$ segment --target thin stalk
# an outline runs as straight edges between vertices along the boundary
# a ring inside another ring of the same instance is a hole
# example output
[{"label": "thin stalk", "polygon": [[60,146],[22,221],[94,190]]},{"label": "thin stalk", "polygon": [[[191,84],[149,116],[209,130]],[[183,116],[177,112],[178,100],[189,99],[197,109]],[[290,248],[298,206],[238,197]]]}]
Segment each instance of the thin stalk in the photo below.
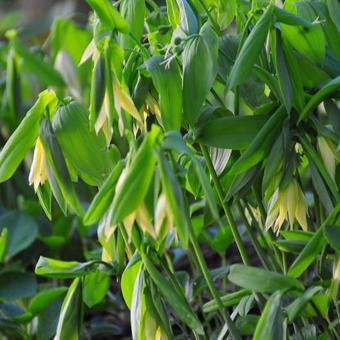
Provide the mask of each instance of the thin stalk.
[{"label": "thin stalk", "polygon": [[191,226],[190,235],[190,240],[193,247],[194,252],[203,275],[207,283],[209,289],[213,298],[214,298],[218,305],[222,316],[227,325],[232,338],[235,340],[241,340],[241,337],[238,332],[229,314],[225,309],[216,289],[204,258],[200,247],[196,237]]},{"label": "thin stalk", "polygon": [[237,226],[232,214],[231,209],[228,203],[224,201],[224,194],[211,160],[209,153],[207,149],[204,145],[200,144],[201,150],[206,162],[216,190],[221,204],[231,228],[232,233],[238,249],[243,262],[246,265],[250,265],[250,261],[244,244],[238,231]]},{"label": "thin stalk", "polygon": [[212,16],[204,1],[203,0],[199,0],[200,5],[201,5],[206,13],[214,28],[214,29],[218,35],[221,35],[221,31],[219,26],[218,24]]}]

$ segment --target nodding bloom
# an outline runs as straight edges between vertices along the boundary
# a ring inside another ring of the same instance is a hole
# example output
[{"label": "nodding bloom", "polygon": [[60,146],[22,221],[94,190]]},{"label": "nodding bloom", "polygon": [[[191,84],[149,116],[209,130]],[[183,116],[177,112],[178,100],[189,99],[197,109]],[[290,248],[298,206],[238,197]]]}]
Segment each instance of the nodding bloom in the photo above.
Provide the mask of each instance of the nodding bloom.
[{"label": "nodding bloom", "polygon": [[47,165],[45,152],[43,146],[39,137],[38,137],[36,141],[34,152],[33,159],[29,175],[29,184],[34,186],[34,190],[37,191],[37,189],[40,184],[44,184],[48,177],[47,172]]},{"label": "nodding bloom", "polygon": [[307,214],[307,206],[304,195],[299,185],[294,178],[283,191],[277,189],[269,201],[267,218],[266,221],[266,230],[272,228],[276,234],[278,234],[283,223],[287,216],[291,228],[292,228],[295,220],[295,218],[304,231],[308,229],[306,216]]}]

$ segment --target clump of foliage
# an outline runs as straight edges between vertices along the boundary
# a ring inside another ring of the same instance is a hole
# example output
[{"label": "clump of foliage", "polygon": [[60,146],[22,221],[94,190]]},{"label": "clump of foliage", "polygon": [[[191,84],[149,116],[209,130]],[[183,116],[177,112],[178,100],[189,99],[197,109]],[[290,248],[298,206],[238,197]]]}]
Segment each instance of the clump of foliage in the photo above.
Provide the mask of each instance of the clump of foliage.
[{"label": "clump of foliage", "polygon": [[[0,173],[1,190],[0,241],[0,333],[9,338],[65,339],[119,337],[127,333],[121,318],[127,305],[129,311],[132,339],[214,339],[251,337],[257,339],[339,339],[340,221],[339,182],[340,143],[340,3],[336,0],[271,2],[228,0],[169,0],[157,3],[152,0],[86,0],[92,9],[88,26],[83,29],[64,17],[56,20],[42,49],[28,49],[16,31],[7,31],[7,43],[1,46],[1,65],[6,67],[2,85]],[[24,184],[30,181],[36,196]],[[30,272],[34,263],[36,277]]]}]

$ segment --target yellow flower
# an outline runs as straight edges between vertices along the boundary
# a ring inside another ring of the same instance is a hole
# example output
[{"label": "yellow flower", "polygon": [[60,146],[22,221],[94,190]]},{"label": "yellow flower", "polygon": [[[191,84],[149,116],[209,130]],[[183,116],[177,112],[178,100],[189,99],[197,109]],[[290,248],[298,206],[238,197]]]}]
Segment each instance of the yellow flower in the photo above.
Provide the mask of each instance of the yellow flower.
[{"label": "yellow flower", "polygon": [[47,172],[47,165],[45,153],[43,146],[39,137],[38,137],[36,141],[36,143],[34,151],[33,159],[29,175],[29,183],[30,185],[34,184],[34,189],[36,192],[39,185],[40,184],[44,184],[48,177]]},{"label": "yellow flower", "polygon": [[306,216],[307,214],[307,206],[304,195],[299,185],[294,178],[285,189],[281,192],[277,189],[274,193],[269,202],[267,219],[266,220],[266,230],[271,228],[278,234],[283,223],[287,216],[292,229],[295,220],[295,218],[304,231],[308,229]]}]

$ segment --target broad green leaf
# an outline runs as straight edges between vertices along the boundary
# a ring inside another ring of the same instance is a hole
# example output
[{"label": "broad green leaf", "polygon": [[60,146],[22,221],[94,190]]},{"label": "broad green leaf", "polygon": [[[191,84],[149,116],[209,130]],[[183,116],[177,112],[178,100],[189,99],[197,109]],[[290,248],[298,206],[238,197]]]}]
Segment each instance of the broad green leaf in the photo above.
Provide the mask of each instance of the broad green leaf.
[{"label": "broad green leaf", "polygon": [[273,140],[277,134],[278,130],[281,130],[281,125],[285,115],[285,110],[281,105],[276,111],[267,121],[259,131],[253,141],[233,166],[230,173],[237,174],[243,172],[255,165],[259,162],[267,155],[268,151],[272,144]]},{"label": "broad green leaf", "polygon": [[83,276],[87,274],[95,271],[98,265],[98,261],[91,261],[82,263],[75,261],[62,261],[40,256],[35,268],[35,274],[43,276],[53,278],[65,279],[68,278],[75,278]]},{"label": "broad green leaf", "polygon": [[120,186],[116,191],[113,202],[112,211],[113,211],[112,218],[112,223],[115,224],[120,222],[132,212],[141,204],[144,199],[154,174],[154,171],[156,160],[154,153],[154,149],[156,148],[160,134],[160,129],[154,125],[151,131],[145,136],[144,140],[127,169],[123,173],[124,176],[121,180]]},{"label": "broad green leaf", "polygon": [[276,7],[275,5],[274,10],[274,14],[277,20],[282,23],[287,25],[298,26],[306,27],[310,27],[314,24],[303,17],[295,14],[282,8]]},{"label": "broad green leaf", "polygon": [[228,276],[228,279],[235,284],[241,287],[253,290],[254,291],[265,293],[275,292],[279,290],[295,289],[300,290],[305,290],[301,282],[291,276],[286,275],[273,272],[269,271],[259,268],[246,266],[238,264],[230,266],[230,272]]},{"label": "broad green leaf", "polygon": [[247,38],[244,43],[238,55],[230,73],[229,76],[227,85],[228,89],[232,89],[244,82],[250,74],[255,63],[258,57],[260,52],[263,48],[264,43],[271,25],[273,16],[273,11],[274,7],[271,5],[269,5],[260,19],[256,24]]},{"label": "broad green leaf", "polygon": [[328,243],[339,253],[340,253],[340,227],[335,225],[331,225],[329,224],[324,226],[324,236]]},{"label": "broad green leaf", "polygon": [[16,52],[23,60],[27,68],[42,82],[47,86],[50,85],[60,86],[64,86],[65,83],[62,77],[51,65],[47,63],[36,54],[30,52],[20,41],[16,39],[14,43],[14,47]]},{"label": "broad green leaf", "polygon": [[305,307],[315,294],[319,293],[322,289],[322,287],[312,287],[304,292],[304,293],[294,300],[287,308],[287,312],[289,320],[292,322],[299,314]]},{"label": "broad green leaf", "polygon": [[28,111],[26,115],[12,135],[10,137],[0,153],[0,182],[3,182],[11,177],[30,149],[33,147],[39,131],[39,123],[42,115],[45,109],[51,102],[55,100],[55,95],[53,91],[46,90],[40,94],[37,101],[32,108]]},{"label": "broad green leaf", "polygon": [[146,255],[142,254],[142,259],[146,269],[151,277],[153,281],[157,286],[165,299],[174,310],[179,318],[191,328],[195,330],[199,335],[204,333],[202,324],[200,322],[185,298],[179,294],[173,285],[168,281],[164,277],[155,267],[150,260]]},{"label": "broad green leaf", "polygon": [[67,159],[75,168],[82,179],[90,185],[101,184],[111,171],[112,167],[112,162],[110,158],[109,152],[106,146],[106,141],[103,133],[101,132],[97,135],[94,131],[90,131],[88,120],[88,111],[81,103],[74,101],[66,105],[60,106],[53,118],[52,124],[54,132]]},{"label": "broad green leaf", "polygon": [[[222,303],[224,307],[230,307],[235,305],[239,303],[241,299],[245,296],[248,296],[252,294],[252,291],[248,289],[242,289],[236,292],[227,294],[220,297]],[[203,311],[204,313],[208,313],[216,311],[220,308],[216,301],[217,300],[211,300],[203,305]]]},{"label": "broad green leaf", "polygon": [[58,186],[61,192],[63,197],[72,210],[79,215],[82,215],[83,209],[75,191],[63,154],[57,139],[55,135],[50,122],[48,118],[46,118],[41,122],[40,129],[40,137],[46,154],[48,166],[50,167],[51,171],[55,177]]},{"label": "broad green leaf", "polygon": [[111,278],[108,273],[99,271],[95,271],[97,272],[90,273],[86,275],[83,284],[83,300],[86,305],[91,308],[102,301],[108,291],[110,287]]},{"label": "broad green leaf", "polygon": [[327,0],[328,10],[329,10],[329,14],[332,20],[336,26],[339,33],[340,35],[340,5],[338,1],[336,0]]},{"label": "broad green leaf", "polygon": [[281,35],[276,29],[272,35],[273,61],[276,71],[279,82],[279,85],[282,98],[288,114],[290,112],[292,107],[293,101],[293,88],[290,75],[288,69],[285,56],[283,50],[283,45]]},{"label": "broad green leaf", "polygon": [[338,76],[325,84],[317,93],[313,95],[309,101],[307,103],[303,110],[299,115],[298,124],[303,120],[308,117],[308,116],[312,110],[316,108],[316,106],[322,102],[326,97],[330,95],[338,89],[340,88],[340,76]]},{"label": "broad green leaf", "polygon": [[186,206],[182,189],[179,183],[173,170],[163,154],[159,153],[158,156],[158,163],[162,185],[162,188],[166,196],[168,205],[173,216],[174,216],[175,226],[178,236],[182,243],[185,249],[188,245],[189,240],[190,220],[189,213]]},{"label": "broad green leaf", "polygon": [[37,195],[41,206],[49,220],[52,220],[52,193],[51,188],[49,182],[45,182],[43,185],[39,185],[36,192]]},{"label": "broad green leaf", "polygon": [[136,278],[133,285],[133,292],[131,304],[130,320],[131,326],[132,339],[137,340],[141,337],[138,335],[142,333],[143,323],[143,319],[145,311],[143,296],[144,274],[144,270],[139,270]]},{"label": "broad green leaf", "polygon": [[[76,66],[80,61],[86,47],[90,42],[91,38],[91,34],[87,29],[77,26],[72,20],[61,17],[58,17],[54,22],[51,31],[51,48],[54,59],[59,51],[66,51],[71,57]],[[77,44],[73,43],[77,40]]]},{"label": "broad green leaf", "polygon": [[22,212],[16,211],[8,211],[0,216],[0,229],[3,233],[3,229],[7,229],[6,244],[6,256],[11,257],[17,254],[23,250],[27,248],[34,242],[38,235],[38,227],[34,219],[28,215]]},{"label": "broad green leaf", "polygon": [[40,292],[33,297],[28,307],[29,312],[33,315],[37,315],[44,311],[53,301],[61,296],[65,295],[67,291],[67,287],[60,287],[56,288],[53,288],[45,290],[45,289]]},{"label": "broad green leaf", "polygon": [[122,275],[121,282],[121,288],[123,297],[126,304],[131,311],[132,300],[134,285],[139,272],[141,268],[142,263],[137,256],[133,256],[129,262]]},{"label": "broad green leaf", "polygon": [[[304,55],[308,58],[314,63],[321,63],[325,56],[325,51],[326,43],[323,31],[320,25],[314,25],[310,27],[294,26],[282,24],[281,29],[283,37],[299,52]],[[310,8],[308,3],[298,3],[295,9],[294,5],[291,9],[293,14],[300,14],[301,11],[301,16],[305,18],[312,21],[316,18],[316,14],[314,17],[314,11],[311,18],[308,12]],[[316,40],[319,43],[315,44]]]},{"label": "broad green leaf", "polygon": [[166,131],[175,130],[180,130],[181,124],[183,107],[182,100],[182,81],[179,67],[177,61],[174,59],[169,62],[165,60],[160,56],[155,56],[145,62],[145,66],[150,73],[154,84],[159,96],[159,100],[162,124]]},{"label": "broad green leaf", "polygon": [[116,8],[112,5],[111,1],[107,0],[87,0],[88,3],[94,10],[103,24],[111,29],[116,29],[122,33],[126,33],[130,30],[128,24],[124,18],[120,14]]},{"label": "broad green leaf", "polygon": [[255,138],[258,132],[264,125],[271,116],[266,115],[258,115],[254,116],[234,116],[219,118],[213,118],[198,124],[197,140],[205,145],[227,149],[239,149],[241,150],[247,148]]},{"label": "broad green leaf", "polygon": [[256,329],[254,335],[254,340],[271,340],[282,339],[284,338],[282,309],[281,302],[282,296],[280,292],[276,292],[278,293],[273,294],[267,302],[259,320],[257,324]]},{"label": "broad green leaf", "polygon": [[126,49],[133,49],[137,43],[133,40],[136,39],[136,41],[140,41],[142,37],[144,29],[144,16],[146,11],[145,4],[145,0],[122,0],[120,6],[120,13],[127,23],[129,28],[129,32],[133,35],[134,39],[127,35],[123,33],[120,37],[120,46]]},{"label": "broad green leaf", "polygon": [[177,0],[180,16],[180,26],[184,33],[185,33],[190,36],[190,35],[198,33],[198,20],[195,14],[188,1],[186,0]]},{"label": "broad green leaf", "polygon": [[182,56],[183,68],[183,111],[185,120],[191,125],[195,124],[201,112],[202,106],[215,80],[217,72],[217,64],[219,44],[218,36],[213,30],[210,25],[206,23],[201,29],[198,35],[193,36],[186,42]]},{"label": "broad green leaf", "polygon": [[176,0],[166,0],[167,9],[167,13],[169,21],[174,29],[179,25],[180,21],[180,13],[179,8],[177,4]]},{"label": "broad green leaf", "polygon": [[319,228],[314,234],[312,238],[307,244],[303,250],[295,260],[288,270],[288,274],[294,277],[298,277],[310,266],[321,251],[325,243],[325,240],[323,234],[323,230],[326,225],[335,223],[339,214],[340,210],[340,204],[338,204],[328,216]]},{"label": "broad green leaf", "polygon": [[72,283],[63,302],[60,313],[56,334],[54,340],[78,340],[80,335],[80,329],[82,321],[82,283],[78,277]]},{"label": "broad green leaf", "polygon": [[37,285],[35,277],[33,273],[19,272],[9,271],[0,274],[0,300],[12,300],[30,297],[34,295],[37,289]]},{"label": "broad green leaf", "polygon": [[121,161],[116,164],[116,165],[109,176],[107,178],[99,189],[99,190],[93,199],[88,210],[87,211],[84,216],[83,221],[85,225],[90,225],[96,223],[104,214],[108,209],[113,199],[115,191],[116,184],[121,173],[123,166]]}]

